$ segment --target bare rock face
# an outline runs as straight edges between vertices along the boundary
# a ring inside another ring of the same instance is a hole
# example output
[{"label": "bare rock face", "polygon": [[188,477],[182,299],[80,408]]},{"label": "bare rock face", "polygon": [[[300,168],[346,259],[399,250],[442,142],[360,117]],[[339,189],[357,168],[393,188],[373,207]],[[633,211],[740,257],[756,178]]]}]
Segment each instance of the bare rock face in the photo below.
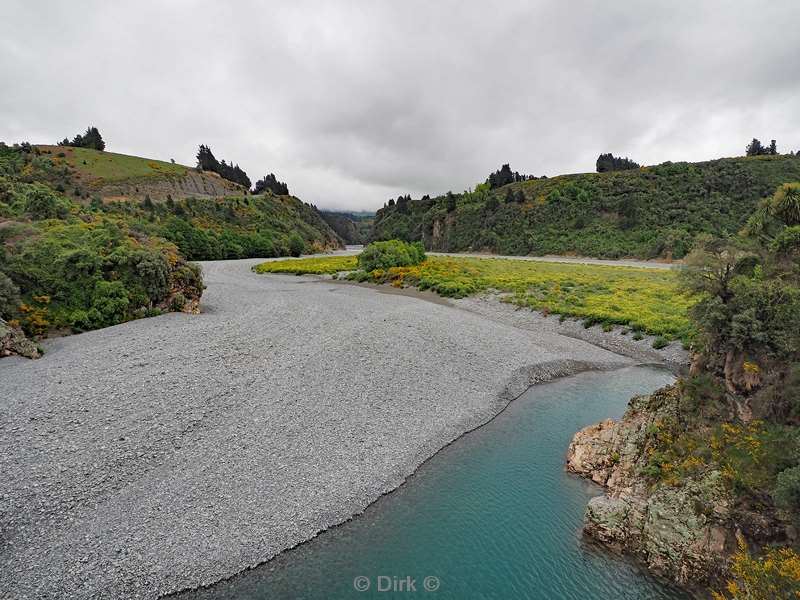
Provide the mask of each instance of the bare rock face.
[{"label": "bare rock face", "polygon": [[607,420],[581,430],[574,437],[568,451],[567,469],[590,479],[606,488],[606,494],[592,499],[587,507],[584,519],[584,534],[616,550],[634,555],[654,571],[684,585],[696,585],[719,578],[726,570],[729,558],[736,549],[735,537],[736,527],[731,518],[732,499],[719,472],[707,473],[702,477],[682,481],[680,486],[654,485],[640,472],[647,463],[645,444],[648,427],[656,421],[675,414],[679,397],[676,388],[668,387],[647,396],[633,398],[621,421]]},{"label": "bare rock face", "polygon": [[41,354],[36,344],[27,338],[24,334],[21,329],[12,326],[1,318],[0,320],[0,357],[16,355],[32,358],[39,358]]},{"label": "bare rock face", "polygon": [[189,170],[184,176],[171,176],[142,178],[130,181],[106,183],[95,190],[96,194],[108,201],[137,199],[142,201],[147,195],[155,202],[165,201],[170,197],[176,200],[192,197],[205,198],[244,194],[244,188],[220,177],[216,172]]}]

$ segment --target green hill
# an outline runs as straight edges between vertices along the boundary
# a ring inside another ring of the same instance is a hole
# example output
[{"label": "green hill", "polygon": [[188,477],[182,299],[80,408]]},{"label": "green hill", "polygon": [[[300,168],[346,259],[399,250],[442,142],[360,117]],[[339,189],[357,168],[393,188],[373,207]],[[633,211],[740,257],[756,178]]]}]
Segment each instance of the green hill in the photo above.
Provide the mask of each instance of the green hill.
[{"label": "green hill", "polygon": [[485,183],[472,192],[394,204],[377,211],[372,238],[378,240],[397,238],[410,241],[423,240],[427,249],[443,251],[486,251],[514,255],[572,254],[601,257],[680,258],[688,252],[698,234],[707,233],[718,235],[738,232],[761,198],[769,195],[782,183],[800,180],[800,157],[787,155],[719,159],[697,163],[668,163],[626,171],[565,175],[513,183],[491,191]]},{"label": "green hill", "polygon": [[[169,310],[197,311],[203,287],[200,267],[186,261],[293,255],[341,247],[343,243],[313,207],[292,196],[252,195],[239,186],[225,182],[219,189],[210,184],[202,189],[207,193],[191,193],[186,181],[221,180],[218,176],[175,164],[81,148],[20,145],[8,146],[0,142],[0,319],[21,325],[27,334],[37,336],[98,328]],[[235,191],[236,195],[214,196],[216,190]]]},{"label": "green hill", "polygon": [[49,161],[54,168],[39,172],[39,177],[46,177],[49,184],[81,202],[97,196],[105,201],[130,200],[143,201],[146,197],[155,202],[163,202],[170,198],[176,200],[194,197],[214,197],[246,194],[245,188],[227,180],[212,172],[199,170],[175,163],[85,148],[41,145],[35,147],[35,151],[42,160]]}]

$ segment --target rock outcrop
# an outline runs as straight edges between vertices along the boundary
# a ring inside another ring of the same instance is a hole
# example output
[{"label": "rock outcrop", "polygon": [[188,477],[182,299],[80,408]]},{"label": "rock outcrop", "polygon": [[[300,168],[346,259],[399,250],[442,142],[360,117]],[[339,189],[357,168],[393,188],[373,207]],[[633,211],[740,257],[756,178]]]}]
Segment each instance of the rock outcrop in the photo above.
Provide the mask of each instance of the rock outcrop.
[{"label": "rock outcrop", "polygon": [[41,355],[37,345],[25,336],[21,329],[13,326],[4,320],[0,318],[0,357],[16,355],[32,358],[39,358]]},{"label": "rock outcrop", "polygon": [[584,520],[584,534],[612,548],[634,556],[655,572],[686,586],[693,586],[723,577],[729,560],[736,548],[735,534],[738,528],[732,517],[733,500],[719,472],[706,473],[701,477],[685,479],[678,485],[654,484],[641,473],[648,461],[646,442],[649,428],[662,420],[676,416],[680,392],[674,387],[667,387],[649,396],[636,397],[630,401],[628,410],[620,421],[607,420],[581,430],[574,437],[568,451],[567,469],[590,479],[606,488],[606,494],[592,499],[588,504]]},{"label": "rock outcrop", "polygon": [[193,197],[202,198],[232,196],[239,196],[244,194],[245,190],[240,186],[224,179],[215,173],[207,171],[188,170],[185,175],[167,175],[156,177],[146,177],[118,182],[104,183],[93,189],[93,193],[108,201],[125,200],[143,200],[148,195],[153,202],[162,202],[170,198],[177,200]]}]

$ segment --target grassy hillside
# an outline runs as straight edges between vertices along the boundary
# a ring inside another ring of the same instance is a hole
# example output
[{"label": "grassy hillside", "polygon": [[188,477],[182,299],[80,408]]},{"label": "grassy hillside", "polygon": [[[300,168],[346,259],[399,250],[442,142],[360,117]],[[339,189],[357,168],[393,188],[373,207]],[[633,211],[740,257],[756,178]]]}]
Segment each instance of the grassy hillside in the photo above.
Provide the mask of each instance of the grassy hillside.
[{"label": "grassy hillside", "polygon": [[688,252],[698,234],[707,233],[718,235],[733,234],[742,227],[760,199],[771,194],[780,183],[800,180],[800,157],[780,155],[721,159],[698,163],[669,163],[627,171],[568,175],[515,183],[493,190],[481,185],[474,192],[417,201],[385,207],[377,212],[372,240],[397,238],[412,241],[423,240],[428,249],[446,251],[484,250],[504,254],[569,254],[613,258],[628,256],[642,258],[670,257],[680,258]]},{"label": "grassy hillside", "polygon": [[88,181],[109,182],[141,177],[178,176],[185,176],[190,168],[179,164],[109,152],[83,148],[60,146],[41,145],[36,147],[44,154],[49,154],[51,159],[57,164],[64,164]]},{"label": "grassy hillside", "polygon": [[143,201],[146,197],[155,202],[163,202],[170,198],[176,200],[194,197],[214,197],[228,195],[243,195],[248,191],[239,185],[223,179],[215,173],[196,169],[174,163],[86,148],[40,145],[33,148],[39,162],[48,162],[47,169],[38,168],[35,176],[37,180],[45,182],[55,189],[72,197],[77,202],[87,203],[96,197],[106,202],[123,200]]}]

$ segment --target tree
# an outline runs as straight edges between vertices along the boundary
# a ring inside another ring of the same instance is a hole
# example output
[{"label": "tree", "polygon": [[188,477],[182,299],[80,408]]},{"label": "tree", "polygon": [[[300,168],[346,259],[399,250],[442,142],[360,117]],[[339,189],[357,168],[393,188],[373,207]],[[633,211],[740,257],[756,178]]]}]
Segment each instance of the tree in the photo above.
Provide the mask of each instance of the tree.
[{"label": "tree", "polygon": [[636,169],[640,168],[640,165],[628,158],[616,157],[611,153],[604,154],[600,154],[596,162],[596,169],[598,173],[607,172]]},{"label": "tree", "polygon": [[251,185],[251,181],[244,171],[237,165],[227,163],[224,159],[221,162],[216,159],[208,146],[201,144],[197,154],[197,166],[200,170],[215,172],[225,179],[231,181],[249,189]]},{"label": "tree", "polygon": [[446,197],[446,208],[448,213],[455,211],[457,205],[455,196],[452,191],[448,191]]},{"label": "tree", "polygon": [[757,138],[753,138],[751,142],[747,145],[746,150],[746,156],[755,156],[759,155],[764,154],[764,149],[761,143]]},{"label": "tree", "polygon": [[749,156],[772,155],[778,155],[776,140],[773,139],[768,147],[763,146],[757,138],[754,138],[746,148],[746,155]]},{"label": "tree", "polygon": [[80,147],[94,149],[102,152],[105,148],[105,143],[98,129],[93,126],[89,126],[84,134],[77,134],[70,142],[68,138],[65,138],[57,144],[61,146]]},{"label": "tree", "polygon": [[272,172],[257,181],[253,190],[253,194],[262,194],[270,191],[277,195],[289,195],[288,187],[286,183],[278,181],[276,177]]},{"label": "tree", "polygon": [[82,147],[95,149],[101,151],[105,150],[105,143],[98,129],[93,126],[89,126],[82,138]]},{"label": "tree", "polygon": [[498,188],[512,183],[536,179],[535,176],[521,174],[515,171],[512,171],[509,164],[503,164],[499,170],[489,175],[486,181],[490,189]]}]

